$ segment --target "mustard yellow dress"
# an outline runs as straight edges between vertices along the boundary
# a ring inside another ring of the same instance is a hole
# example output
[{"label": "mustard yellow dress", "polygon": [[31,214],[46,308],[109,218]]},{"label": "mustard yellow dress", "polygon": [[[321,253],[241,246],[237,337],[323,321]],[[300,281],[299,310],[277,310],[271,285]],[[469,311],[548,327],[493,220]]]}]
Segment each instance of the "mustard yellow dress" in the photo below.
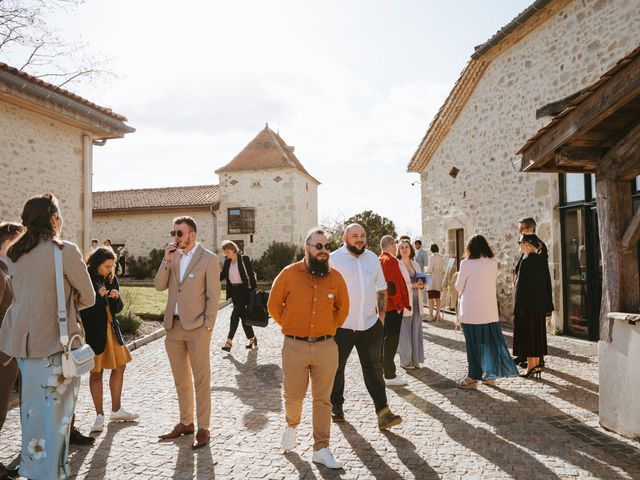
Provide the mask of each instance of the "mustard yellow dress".
[{"label": "mustard yellow dress", "polygon": [[107,325],[105,349],[102,353],[95,356],[94,361],[94,368],[90,371],[96,373],[106,369],[112,370],[131,361],[132,357],[126,345],[121,345],[115,337],[113,330],[113,322],[110,310],[107,305],[106,309],[107,315]]}]

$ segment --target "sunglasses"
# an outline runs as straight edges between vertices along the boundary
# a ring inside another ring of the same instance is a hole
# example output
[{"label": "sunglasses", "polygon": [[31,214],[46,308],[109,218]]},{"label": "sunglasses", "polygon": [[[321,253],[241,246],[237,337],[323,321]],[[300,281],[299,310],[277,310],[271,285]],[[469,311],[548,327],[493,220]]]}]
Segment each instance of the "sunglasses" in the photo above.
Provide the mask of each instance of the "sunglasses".
[{"label": "sunglasses", "polygon": [[320,243],[316,244],[308,244],[308,243],[305,245],[311,246],[318,250],[320,250],[324,249],[329,251],[331,246],[329,243],[324,244]]},{"label": "sunglasses", "polygon": [[172,230],[170,233],[171,236],[174,237],[182,238],[186,233],[182,231],[176,231]]}]

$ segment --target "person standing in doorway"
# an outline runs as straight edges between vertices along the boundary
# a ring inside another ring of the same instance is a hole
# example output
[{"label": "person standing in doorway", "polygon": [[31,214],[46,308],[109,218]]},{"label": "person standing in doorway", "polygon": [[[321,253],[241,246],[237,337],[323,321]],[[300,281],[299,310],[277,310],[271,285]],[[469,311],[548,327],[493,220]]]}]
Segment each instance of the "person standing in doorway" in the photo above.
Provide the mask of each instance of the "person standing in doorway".
[{"label": "person standing in doorway", "polygon": [[191,448],[196,449],[206,446],[210,439],[211,393],[211,378],[210,347],[212,331],[216,320],[220,295],[220,270],[218,256],[206,249],[196,241],[197,227],[195,220],[187,215],[174,219],[171,235],[175,242],[166,245],[164,257],[154,280],[156,291],[169,290],[163,325],[167,331],[165,345],[177,391],[180,414],[180,422],[168,433],[160,436],[161,440],[174,439],[180,436],[194,433],[194,408],[193,393],[195,385],[198,430]]},{"label": "person standing in doorway", "polygon": [[396,368],[394,360],[398,347],[404,309],[411,309],[408,291],[400,269],[400,265],[397,257],[397,245],[395,240],[392,236],[386,235],[381,238],[380,247],[382,252],[379,259],[387,286],[387,303],[383,331],[382,364],[386,386],[406,385],[406,380],[396,373]]},{"label": "person standing in doorway", "polygon": [[337,330],[345,321],[349,308],[348,292],[344,280],[338,271],[329,267],[329,244],[325,233],[319,226],[307,233],[304,246],[305,258],[284,268],[275,279],[269,296],[268,309],[274,321],[280,325],[284,338],[282,350],[282,362],[285,409],[287,424],[282,435],[282,450],[293,451],[296,439],[296,429],[300,422],[303,402],[310,378],[313,404],[313,434],[314,440],[312,461],[337,470],[343,466],[333,455],[329,447],[331,419],[331,404],[330,397],[338,362],[338,348],[334,339]]},{"label": "person standing in doorway", "polygon": [[[437,320],[442,318],[441,301],[441,293],[445,270],[444,260],[443,256],[439,253],[439,248],[437,244],[431,244],[430,249],[431,253],[426,270],[427,274],[431,275],[430,281],[427,287],[429,321]],[[433,315],[433,310],[435,307],[435,318]]]},{"label": "person standing in doorway", "polygon": [[238,245],[234,241],[227,240],[222,243],[221,249],[226,258],[220,276],[220,280],[226,282],[226,286],[227,298],[232,298],[233,310],[231,314],[229,331],[225,344],[222,348],[223,351],[229,352],[232,346],[232,342],[240,322],[242,322],[242,326],[247,339],[246,349],[257,349],[257,340],[252,326],[245,323],[245,312],[250,299],[250,291],[256,289],[257,285],[255,275],[252,267],[250,258],[240,252]]},{"label": "person standing in doorway", "polygon": [[342,238],[344,245],[330,255],[331,266],[341,273],[346,283],[349,294],[349,313],[343,326],[337,330],[335,339],[339,349],[339,363],[334,382],[331,398],[334,421],[344,421],[343,409],[345,380],[344,375],[347,361],[354,347],[358,353],[366,388],[373,400],[379,428],[385,430],[402,422],[401,417],[392,413],[388,405],[381,360],[383,328],[387,303],[387,286],[381,266],[376,255],[366,248],[366,232],[360,224],[350,224],[346,228]]},{"label": "person standing in doorway", "polygon": [[[531,216],[518,220],[518,229],[519,235],[536,235],[537,223]],[[538,254],[545,264],[548,272],[548,249],[545,243],[538,237],[537,237],[540,243],[539,253]],[[525,256],[521,251],[515,267],[513,276],[514,292],[521,264]],[[527,368],[527,357],[519,355],[514,356],[514,362],[522,368]],[[540,287],[550,292],[552,291],[551,278],[549,273],[548,278],[548,283],[545,285]],[[552,303],[547,306],[547,316],[551,315],[554,308]],[[544,368],[545,364],[544,356],[541,356],[538,365],[542,368]]]}]

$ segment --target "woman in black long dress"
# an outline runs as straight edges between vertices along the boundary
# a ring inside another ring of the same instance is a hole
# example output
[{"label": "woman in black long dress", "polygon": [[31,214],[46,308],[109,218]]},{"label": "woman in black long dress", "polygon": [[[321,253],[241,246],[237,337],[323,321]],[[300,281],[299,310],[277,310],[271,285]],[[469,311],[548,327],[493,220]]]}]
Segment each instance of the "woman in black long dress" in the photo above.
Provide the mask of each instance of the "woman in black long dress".
[{"label": "woman in black long dress", "polygon": [[541,253],[542,242],[535,234],[527,234],[520,237],[519,246],[523,256],[517,276],[515,290],[513,354],[519,357],[527,357],[527,371],[520,375],[527,378],[534,376],[540,378],[542,371],[540,364],[540,357],[547,355],[546,317],[550,315],[553,309],[550,275],[547,260]]},{"label": "woman in black long dress", "polygon": [[249,257],[241,253],[236,243],[228,240],[223,242],[221,249],[226,258],[220,276],[220,281],[226,281],[226,290],[227,298],[232,298],[233,310],[231,314],[230,327],[227,339],[221,350],[229,352],[232,346],[232,342],[238,327],[240,320],[248,342],[246,345],[246,349],[253,349],[257,348],[257,341],[252,326],[245,323],[245,311],[249,301],[249,295],[251,290],[257,288],[255,275]]}]

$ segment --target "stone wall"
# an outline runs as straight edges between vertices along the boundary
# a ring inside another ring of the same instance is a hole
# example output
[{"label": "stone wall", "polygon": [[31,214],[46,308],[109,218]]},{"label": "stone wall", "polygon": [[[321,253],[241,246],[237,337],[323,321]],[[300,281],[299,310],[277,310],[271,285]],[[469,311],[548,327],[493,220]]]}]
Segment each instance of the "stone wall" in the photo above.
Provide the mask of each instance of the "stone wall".
[{"label": "stone wall", "polygon": [[0,221],[20,221],[20,215],[24,202],[32,196],[50,191],[58,197],[64,221],[63,238],[81,246],[83,234],[82,220],[83,198],[82,132],[78,129],[39,114],[0,100],[0,165],[2,172],[0,176]]},{"label": "stone wall", "polygon": [[196,209],[192,210],[169,211],[123,212],[93,214],[91,236],[98,239],[101,246],[105,238],[110,238],[114,244],[124,244],[129,255],[138,256],[147,256],[153,248],[164,248],[165,244],[172,241],[170,234],[173,219],[178,216],[187,215],[193,217],[198,226],[197,240],[206,248],[215,251],[216,247],[214,232],[214,217],[208,209]]},{"label": "stone wall", "polygon": [[[594,82],[619,59],[632,51],[640,42],[640,2],[628,0],[576,1],[493,60],[456,121],[422,174],[423,236],[427,245],[432,242],[447,246],[450,229],[464,228],[466,242],[475,232],[485,235],[494,248],[500,267],[498,291],[502,319],[509,319],[512,312],[512,269],[518,254],[517,237],[517,219],[524,216],[533,216],[539,224],[539,234],[549,247],[556,312],[552,320],[554,329],[562,330],[562,305],[559,212],[553,208],[559,201],[558,176],[553,174],[528,174],[515,172],[511,165],[520,147],[549,120],[535,118],[536,108],[565,97]],[[460,171],[455,180],[448,173],[455,165]]]},{"label": "stone wall", "polygon": [[[302,235],[317,222],[317,187],[305,176],[294,169],[271,169],[258,171],[243,171],[220,174],[220,202],[218,222],[219,243],[227,239],[244,241],[245,253],[256,260],[262,255],[270,243],[274,241],[301,244]],[[255,234],[228,234],[228,208],[250,207],[255,209]],[[309,182],[309,191],[306,190],[305,182]]]}]

